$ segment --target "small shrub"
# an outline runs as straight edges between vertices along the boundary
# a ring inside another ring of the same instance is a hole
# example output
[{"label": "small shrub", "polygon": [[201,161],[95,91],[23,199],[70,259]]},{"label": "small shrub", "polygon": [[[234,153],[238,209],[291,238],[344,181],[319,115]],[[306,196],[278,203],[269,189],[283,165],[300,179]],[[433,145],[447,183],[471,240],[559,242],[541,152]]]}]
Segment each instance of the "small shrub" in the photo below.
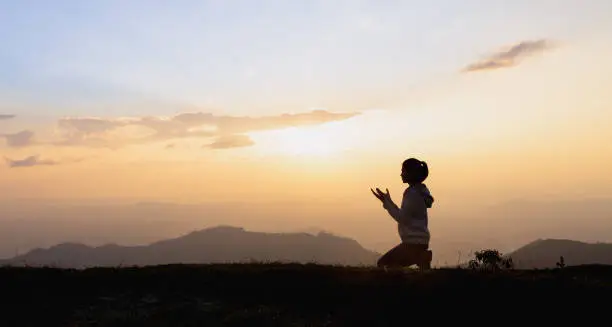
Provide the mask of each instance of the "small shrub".
[{"label": "small shrub", "polygon": [[469,268],[476,269],[496,271],[504,269],[514,269],[514,264],[511,257],[505,258],[498,250],[492,249],[486,249],[474,253],[475,258],[469,261]]}]

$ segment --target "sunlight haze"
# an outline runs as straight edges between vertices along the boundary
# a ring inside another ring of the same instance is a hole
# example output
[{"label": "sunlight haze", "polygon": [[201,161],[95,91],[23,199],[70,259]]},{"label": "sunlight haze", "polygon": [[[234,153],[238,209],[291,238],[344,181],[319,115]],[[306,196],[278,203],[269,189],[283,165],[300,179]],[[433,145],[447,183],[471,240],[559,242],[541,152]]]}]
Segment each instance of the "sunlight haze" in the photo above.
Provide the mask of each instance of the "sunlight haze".
[{"label": "sunlight haze", "polygon": [[[440,261],[456,260],[457,251],[493,245],[510,250],[542,236],[592,241],[612,241],[612,236],[601,231],[612,228],[612,94],[612,2],[592,0],[490,1],[230,1],[41,1],[29,0],[0,2],[0,174],[1,230],[0,257],[63,241],[136,243],[153,241],[220,224],[230,224],[265,231],[295,231],[317,228],[354,238],[368,248],[383,252],[398,241],[396,225],[369,191],[370,187],[388,188],[397,203],[405,187],[400,178],[401,162],[410,156],[429,163],[430,175],[426,183],[436,200],[430,214],[432,246]],[[175,211],[164,207],[155,218],[135,209],[115,216],[91,214],[100,206],[129,206],[148,201],[185,206]]]}]

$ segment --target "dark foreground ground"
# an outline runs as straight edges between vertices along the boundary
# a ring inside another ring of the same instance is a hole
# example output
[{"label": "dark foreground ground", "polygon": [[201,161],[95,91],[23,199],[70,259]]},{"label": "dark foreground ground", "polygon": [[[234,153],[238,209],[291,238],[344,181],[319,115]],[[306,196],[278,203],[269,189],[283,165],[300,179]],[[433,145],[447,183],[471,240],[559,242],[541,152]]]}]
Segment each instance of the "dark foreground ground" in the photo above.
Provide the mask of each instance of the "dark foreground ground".
[{"label": "dark foreground ground", "polygon": [[608,324],[612,313],[608,306],[612,299],[612,266],[571,267],[560,270],[538,271],[517,271],[489,273],[455,269],[427,271],[385,271],[369,268],[350,268],[308,265],[245,264],[241,265],[167,266],[136,268],[65,270],[46,268],[0,268],[0,326],[276,326],[407,326],[448,320],[444,324],[497,325],[534,323],[577,322],[581,325],[603,317],[596,325]]}]

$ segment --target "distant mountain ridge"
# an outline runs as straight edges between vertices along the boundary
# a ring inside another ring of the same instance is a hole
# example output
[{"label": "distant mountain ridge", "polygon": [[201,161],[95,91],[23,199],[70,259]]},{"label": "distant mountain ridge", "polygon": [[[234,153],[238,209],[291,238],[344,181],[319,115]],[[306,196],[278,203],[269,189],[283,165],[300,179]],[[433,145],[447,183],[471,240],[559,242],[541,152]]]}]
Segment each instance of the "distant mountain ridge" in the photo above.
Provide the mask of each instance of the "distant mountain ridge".
[{"label": "distant mountain ridge", "polygon": [[571,240],[561,239],[539,239],[524,246],[508,254],[512,258],[514,263],[517,268],[530,269],[535,269],[554,268],[562,255],[567,266],[588,265],[595,264],[612,265],[612,243],[589,243]]},{"label": "distant mountain ridge", "polygon": [[230,226],[218,226],[192,232],[177,238],[164,240],[141,246],[124,246],[113,244],[93,247],[78,243],[62,243],[46,249],[36,249],[7,260],[0,260],[0,265],[52,266],[66,268],[106,267],[129,266],[141,266],[183,263],[187,264],[252,262],[256,261],[271,262],[289,262],[343,265],[374,265],[380,254],[364,248],[355,240],[323,232],[314,235],[309,233],[268,233],[247,231],[243,228]]}]

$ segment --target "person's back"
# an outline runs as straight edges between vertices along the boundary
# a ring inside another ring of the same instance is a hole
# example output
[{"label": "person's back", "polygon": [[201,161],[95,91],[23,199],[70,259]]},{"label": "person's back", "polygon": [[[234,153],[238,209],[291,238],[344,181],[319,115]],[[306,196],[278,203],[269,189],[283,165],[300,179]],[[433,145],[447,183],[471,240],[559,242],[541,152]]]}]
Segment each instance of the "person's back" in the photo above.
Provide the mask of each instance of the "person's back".
[{"label": "person's back", "polygon": [[432,208],[433,198],[429,190],[425,184],[411,185],[405,190],[401,207],[406,209],[407,221],[401,220],[398,223],[398,231],[402,242],[414,244],[424,244],[428,245],[430,241],[430,233],[428,225],[428,208]]}]

